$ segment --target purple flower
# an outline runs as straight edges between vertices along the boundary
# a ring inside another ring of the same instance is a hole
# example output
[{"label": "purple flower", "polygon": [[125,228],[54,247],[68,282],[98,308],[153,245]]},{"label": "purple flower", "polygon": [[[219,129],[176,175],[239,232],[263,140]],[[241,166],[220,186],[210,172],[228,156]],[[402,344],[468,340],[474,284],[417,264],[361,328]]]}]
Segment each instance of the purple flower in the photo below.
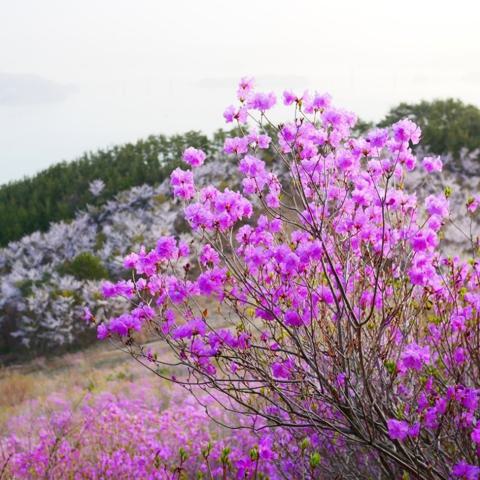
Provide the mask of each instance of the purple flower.
[{"label": "purple flower", "polygon": [[170,177],[170,183],[173,188],[173,192],[174,196],[179,198],[183,200],[189,200],[194,197],[195,193],[195,189],[193,177],[193,173],[190,171],[185,171],[177,167],[172,173]]},{"label": "purple flower", "polygon": [[275,378],[282,379],[286,379],[290,378],[292,369],[293,367],[293,362],[290,360],[284,360],[286,361],[278,362],[273,362],[271,366],[272,373]]},{"label": "purple flower", "polygon": [[404,119],[394,124],[392,128],[394,135],[395,140],[399,142],[406,142],[410,141],[414,144],[417,144],[419,142],[421,134],[421,129],[415,123],[408,119]]},{"label": "purple flower", "polygon": [[260,92],[252,95],[249,99],[248,103],[248,107],[263,112],[270,109],[274,106],[276,102],[276,98],[273,92],[267,93],[260,93]]},{"label": "purple flower", "polygon": [[430,350],[429,346],[421,347],[415,343],[406,346],[400,358],[400,366],[406,369],[410,369],[418,371],[422,369],[424,365],[430,363]]},{"label": "purple flower", "polygon": [[192,147],[188,147],[183,153],[183,160],[191,166],[194,167],[199,167],[204,163],[206,156],[205,152],[199,149]]},{"label": "purple flower", "polygon": [[303,325],[303,321],[299,314],[296,311],[292,310],[288,310],[285,314],[284,318],[285,322],[286,325],[294,327],[298,327]]},{"label": "purple flower", "polygon": [[157,242],[156,251],[158,255],[160,260],[171,260],[175,258],[178,254],[178,250],[176,244],[177,243],[174,237],[170,236],[161,236]]},{"label": "purple flower", "polygon": [[102,340],[108,337],[109,333],[108,329],[104,324],[100,324],[97,328],[97,338],[100,340]]},{"label": "purple flower", "polygon": [[442,194],[437,196],[433,195],[429,195],[425,200],[425,205],[427,212],[431,215],[437,215],[440,217],[444,218],[449,215],[448,206],[448,201],[445,196]]},{"label": "purple flower", "polygon": [[248,148],[249,144],[247,137],[234,137],[232,138],[227,138],[224,143],[224,152],[228,154],[243,154],[248,152]]},{"label": "purple flower", "polygon": [[478,445],[480,445],[480,425],[479,425],[472,431],[471,436],[472,441]]},{"label": "purple flower", "polygon": [[419,252],[427,250],[431,250],[435,249],[438,244],[438,239],[436,233],[432,229],[428,228],[429,229],[418,231],[414,236],[411,241],[412,248],[417,252]]},{"label": "purple flower", "polygon": [[422,164],[425,170],[429,173],[438,172],[442,171],[443,165],[442,161],[439,156],[435,157],[424,157]]},{"label": "purple flower", "polygon": [[89,308],[85,306],[84,311],[83,319],[88,323],[92,320],[93,316]]},{"label": "purple flower", "polygon": [[406,439],[409,433],[409,426],[407,422],[400,420],[392,419],[387,420],[388,433],[389,437],[393,440],[398,440],[402,441]]},{"label": "purple flower", "polygon": [[480,467],[474,465],[468,464],[464,461],[455,464],[452,470],[452,473],[455,477],[460,478],[463,480],[478,480],[480,476]]},{"label": "purple flower", "polygon": [[287,106],[288,106],[294,103],[294,102],[298,102],[301,98],[299,98],[290,90],[285,90],[283,93],[283,104]]},{"label": "purple flower", "polygon": [[178,245],[178,257],[189,257],[190,253],[190,249],[189,244],[183,241],[180,241]]},{"label": "purple flower", "polygon": [[461,347],[459,347],[454,351],[453,356],[454,360],[458,365],[463,364],[466,360],[465,350]]},{"label": "purple flower", "polygon": [[476,212],[476,211],[480,205],[480,195],[476,194],[478,195],[476,195],[468,200],[467,203],[467,211],[472,214]]},{"label": "purple flower", "polygon": [[221,294],[223,290],[223,286],[226,281],[227,277],[226,273],[226,269],[216,267],[206,271],[200,275],[197,281],[200,292],[202,295],[209,296],[215,293],[217,294]]},{"label": "purple flower", "polygon": [[223,115],[227,123],[232,123],[235,119],[241,124],[246,123],[248,116],[248,111],[245,107],[241,107],[237,109],[231,105],[224,111]]},{"label": "purple flower", "polygon": [[242,77],[239,83],[238,89],[237,92],[237,96],[240,101],[244,101],[249,97],[252,92],[254,87],[255,81],[253,77]]},{"label": "purple flower", "polygon": [[213,224],[213,216],[209,209],[204,206],[204,204],[198,203],[194,203],[186,207],[184,212],[185,216],[191,227],[195,230],[203,228],[208,229],[212,228]]},{"label": "purple flower", "polygon": [[176,340],[180,339],[191,338],[192,336],[199,335],[203,336],[206,332],[206,324],[202,319],[196,318],[177,328],[172,332],[172,338],[176,339]]},{"label": "purple flower", "polygon": [[114,283],[107,281],[102,284],[101,289],[103,296],[106,298],[118,296],[122,296],[129,299],[134,297],[134,283],[130,280],[126,281],[122,280],[114,284]]},{"label": "purple flower", "polygon": [[209,265],[207,264],[218,265],[219,261],[219,257],[218,253],[214,250],[210,244],[207,244],[203,246],[199,259],[200,263],[204,266],[205,266]]},{"label": "purple flower", "polygon": [[325,109],[329,107],[331,103],[331,96],[328,94],[320,94],[316,91],[312,98],[309,94],[303,96],[305,104],[305,113],[312,113],[316,111]]},{"label": "purple flower", "polygon": [[367,139],[372,147],[381,148],[382,148],[386,145],[388,138],[388,130],[386,129],[376,129],[371,132],[367,135]]}]

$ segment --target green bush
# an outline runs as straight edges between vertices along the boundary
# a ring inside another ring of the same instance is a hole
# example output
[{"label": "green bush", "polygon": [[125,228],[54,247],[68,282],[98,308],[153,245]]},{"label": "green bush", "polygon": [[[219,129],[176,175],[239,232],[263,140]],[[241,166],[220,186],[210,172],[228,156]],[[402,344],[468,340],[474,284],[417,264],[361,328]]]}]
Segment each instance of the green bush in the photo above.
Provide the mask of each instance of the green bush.
[{"label": "green bush", "polygon": [[78,255],[70,262],[65,262],[59,269],[60,274],[69,274],[79,280],[97,280],[104,279],[109,277],[108,271],[104,266],[99,258],[89,252],[83,252]]}]

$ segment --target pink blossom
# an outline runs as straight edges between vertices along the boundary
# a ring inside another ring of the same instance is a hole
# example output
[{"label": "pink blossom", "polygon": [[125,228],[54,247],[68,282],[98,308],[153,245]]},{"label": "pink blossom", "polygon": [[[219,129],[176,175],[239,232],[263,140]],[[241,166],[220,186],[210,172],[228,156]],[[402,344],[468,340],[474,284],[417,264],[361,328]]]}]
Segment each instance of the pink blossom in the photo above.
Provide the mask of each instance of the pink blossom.
[{"label": "pink blossom", "polygon": [[206,326],[204,320],[197,318],[190,321],[183,325],[176,328],[172,333],[172,338],[177,340],[189,338],[193,336],[198,335],[203,336],[206,332]]},{"label": "pink blossom", "polygon": [[163,236],[157,241],[156,252],[159,256],[159,260],[171,260],[175,258],[178,254],[177,243],[174,237],[170,236]]},{"label": "pink blossom", "polygon": [[238,123],[243,124],[247,122],[248,115],[248,111],[245,107],[235,108],[234,106],[230,106],[224,111],[223,115],[225,119],[226,123],[232,123],[235,119]]},{"label": "pink blossom", "polygon": [[421,370],[426,363],[427,365],[430,361],[430,350],[429,346],[420,347],[417,343],[412,343],[406,346],[401,356],[401,364],[405,369]]},{"label": "pink blossom", "polygon": [[279,208],[280,206],[280,202],[278,194],[270,192],[266,196],[266,203],[269,208]]},{"label": "pink blossom", "polygon": [[467,209],[469,213],[475,213],[478,208],[480,204],[480,194],[478,194],[468,200],[467,203]]},{"label": "pink blossom", "polygon": [[402,142],[406,142],[411,141],[414,145],[418,143],[420,139],[421,133],[421,129],[415,123],[408,119],[403,119],[393,125],[392,128],[394,135],[395,140]]},{"label": "pink blossom", "polygon": [[237,92],[237,96],[240,101],[244,101],[249,98],[250,94],[253,92],[254,84],[255,82],[253,77],[242,77],[242,79],[240,80]]},{"label": "pink blossom", "polygon": [[113,283],[109,281],[103,282],[101,286],[102,295],[106,298],[118,296],[122,296],[129,299],[133,297],[135,291],[133,282],[130,280],[126,281],[122,280],[116,283]]},{"label": "pink blossom", "polygon": [[480,425],[479,425],[472,431],[471,435],[471,439],[478,445],[480,445]]},{"label": "pink blossom", "polygon": [[293,103],[298,101],[298,97],[290,90],[285,90],[283,93],[283,101],[284,105],[288,106],[292,104]]},{"label": "pink blossom", "polygon": [[109,333],[107,327],[103,324],[101,324],[97,326],[97,337],[99,340],[103,340],[108,337]]},{"label": "pink blossom", "polygon": [[190,253],[190,249],[189,245],[185,242],[184,241],[180,241],[178,245],[178,257],[189,257]]},{"label": "pink blossom", "polygon": [[438,195],[429,195],[425,200],[425,205],[427,212],[431,215],[437,215],[443,218],[448,217],[449,213],[448,208],[448,201],[444,194]]},{"label": "pink blossom", "polygon": [[204,266],[210,264],[214,265],[218,265],[219,261],[219,256],[215,249],[209,244],[207,244],[203,246],[199,259],[200,263]]},{"label": "pink blossom", "polygon": [[288,310],[285,314],[284,318],[285,320],[285,324],[292,327],[298,327],[303,325],[303,321],[299,314],[294,310]]},{"label": "pink blossom", "polygon": [[388,431],[389,437],[393,440],[398,440],[402,441],[406,439],[409,433],[409,426],[407,422],[400,420],[392,419],[387,420]]},{"label": "pink blossom", "polygon": [[282,379],[286,379],[290,378],[292,369],[293,367],[293,362],[289,360],[284,361],[272,363],[271,367],[272,373],[275,378]]},{"label": "pink blossom", "polygon": [[388,130],[386,129],[378,129],[371,131],[367,136],[367,141],[370,142],[371,146],[375,147],[376,148],[382,148],[386,145],[388,138]]},{"label": "pink blossom", "polygon": [[84,314],[83,319],[84,317],[85,322],[89,323],[93,318],[93,316],[89,308],[87,307],[85,307],[84,310]]},{"label": "pink blossom", "polygon": [[422,230],[418,232],[414,236],[411,241],[412,247],[416,252],[419,252],[427,250],[431,250],[435,249],[438,244],[438,239],[436,233],[430,229],[425,229],[427,230]]},{"label": "pink blossom", "polygon": [[438,172],[442,171],[443,165],[442,161],[439,156],[435,157],[424,157],[422,164],[425,170],[429,173]]},{"label": "pink blossom", "polygon": [[305,113],[312,113],[315,111],[321,111],[331,106],[331,96],[328,94],[320,94],[316,91],[313,96],[308,96],[304,95],[305,99]]},{"label": "pink blossom", "polygon": [[192,147],[188,147],[183,153],[183,160],[191,166],[196,167],[200,166],[204,163],[206,156],[205,152],[199,149]]},{"label": "pink blossom", "polygon": [[177,167],[171,174],[171,179],[170,183],[173,188],[173,192],[174,196],[179,198],[183,200],[189,200],[194,197],[195,193],[195,189],[193,177],[193,173],[190,171],[185,171]]},{"label": "pink blossom", "polygon": [[258,92],[258,93],[253,93],[248,102],[248,107],[252,109],[259,110],[260,112],[264,112],[272,108],[276,103],[276,98],[273,92],[267,93],[263,93]]},{"label": "pink blossom", "polygon": [[247,137],[234,137],[232,138],[227,138],[224,143],[224,152],[228,154],[243,154],[248,152],[248,147],[249,145]]},{"label": "pink blossom", "polygon": [[478,480],[480,476],[480,467],[474,465],[468,464],[464,460],[454,465],[452,471],[453,477],[460,478],[463,480]]},{"label": "pink blossom", "polygon": [[215,268],[206,271],[201,274],[198,279],[198,283],[199,289],[201,294],[207,296],[211,295],[215,293],[219,294],[222,292],[223,286],[227,278],[225,269],[215,267]]},{"label": "pink blossom", "polygon": [[454,351],[453,356],[454,360],[458,365],[463,364],[466,360],[465,350],[463,348],[459,347]]},{"label": "pink blossom", "polygon": [[208,229],[212,228],[214,219],[212,214],[210,210],[200,203],[194,203],[186,207],[184,213],[185,213],[185,217],[188,222],[193,230],[204,229]]}]

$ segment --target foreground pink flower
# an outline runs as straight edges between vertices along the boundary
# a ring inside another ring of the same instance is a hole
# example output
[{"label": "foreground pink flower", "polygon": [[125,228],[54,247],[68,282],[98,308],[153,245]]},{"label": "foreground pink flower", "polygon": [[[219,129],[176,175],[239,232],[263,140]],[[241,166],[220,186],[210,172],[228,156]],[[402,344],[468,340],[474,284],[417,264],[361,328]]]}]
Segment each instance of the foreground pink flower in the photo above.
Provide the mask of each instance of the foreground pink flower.
[{"label": "foreground pink flower", "polygon": [[202,165],[205,161],[206,155],[202,150],[190,147],[183,152],[183,160],[187,163],[192,167],[197,167]]}]

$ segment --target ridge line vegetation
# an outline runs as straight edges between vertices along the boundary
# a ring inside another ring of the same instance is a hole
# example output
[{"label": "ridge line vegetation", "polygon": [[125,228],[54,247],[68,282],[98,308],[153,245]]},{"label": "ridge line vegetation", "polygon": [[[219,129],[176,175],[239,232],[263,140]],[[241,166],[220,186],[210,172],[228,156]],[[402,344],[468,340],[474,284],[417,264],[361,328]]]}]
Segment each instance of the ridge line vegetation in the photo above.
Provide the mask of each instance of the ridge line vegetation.
[{"label": "ridge line vegetation", "polygon": [[[162,182],[179,165],[183,150],[188,146],[203,149],[208,155],[222,148],[227,132],[220,128],[210,138],[198,131],[190,131],[184,134],[167,135],[150,135],[147,139],[86,153],[76,160],[60,162],[30,177],[0,185],[0,247],[36,231],[46,232],[52,222],[72,220],[78,211],[94,201],[102,203],[123,190],[143,184],[155,185]],[[480,151],[480,109],[457,99],[451,99],[424,101],[414,104],[403,102],[390,110],[378,126],[388,125],[408,116],[422,128],[424,143],[432,154],[449,154],[452,158],[451,167],[461,168],[462,147],[464,153],[474,153]],[[98,178],[106,184],[102,193],[96,200],[89,190],[89,184]],[[373,127],[373,123],[359,121],[356,128],[361,133]]]}]

